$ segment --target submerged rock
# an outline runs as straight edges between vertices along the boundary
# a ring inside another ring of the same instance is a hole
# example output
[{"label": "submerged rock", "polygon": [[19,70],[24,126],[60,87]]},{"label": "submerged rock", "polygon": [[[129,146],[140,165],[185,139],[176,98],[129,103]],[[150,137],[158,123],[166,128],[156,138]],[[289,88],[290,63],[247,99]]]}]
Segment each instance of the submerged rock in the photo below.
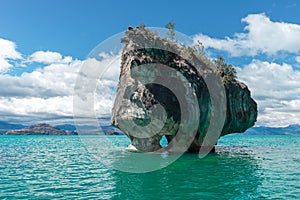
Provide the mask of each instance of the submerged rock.
[{"label": "submerged rock", "polygon": [[[243,132],[255,124],[257,116],[257,104],[251,97],[250,92],[246,85],[236,80],[222,81],[212,62],[203,55],[198,54],[187,48],[165,38],[161,37],[142,26],[135,29],[131,28],[126,31],[126,37],[121,40],[125,45],[122,52],[121,72],[118,85],[117,94],[112,112],[111,123],[124,132],[130,139],[133,144],[129,147],[138,151],[146,152],[161,151],[160,140],[165,135],[170,144],[162,150],[169,150],[175,147],[181,151],[196,152],[207,145],[205,139],[208,133],[215,132],[217,139],[221,136],[232,133]],[[216,124],[214,119],[219,117]],[[195,122],[197,126],[194,128]]]}]

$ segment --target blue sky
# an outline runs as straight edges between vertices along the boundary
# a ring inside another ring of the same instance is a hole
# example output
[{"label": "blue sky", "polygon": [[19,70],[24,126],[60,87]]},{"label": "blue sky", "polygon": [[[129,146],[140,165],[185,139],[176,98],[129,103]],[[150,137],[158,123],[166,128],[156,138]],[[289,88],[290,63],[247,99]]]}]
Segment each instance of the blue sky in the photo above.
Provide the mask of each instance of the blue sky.
[{"label": "blue sky", "polygon": [[168,21],[172,20],[177,23],[176,30],[189,35],[193,35],[200,32],[215,37],[219,37],[230,36],[244,28],[244,24],[240,20],[250,14],[261,13],[265,13],[275,21],[284,21],[292,23],[298,23],[300,18],[299,9],[295,1],[241,1],[237,0],[233,1],[192,1],[188,2],[176,1],[171,2],[158,0],[141,2],[139,1],[102,1],[90,0],[86,1],[66,0],[46,0],[42,1],[32,0],[23,1],[19,0],[0,0],[0,13],[1,37],[14,41],[18,46],[19,51],[25,54],[30,54],[39,49],[55,51],[81,59],[85,58],[91,49],[99,43],[112,35],[125,30],[129,25],[136,26],[142,22],[148,26],[159,27],[163,27]]},{"label": "blue sky", "polygon": [[[122,32],[129,26],[136,26],[142,22],[151,27],[162,27],[171,20],[176,23],[176,30],[190,36],[195,40],[201,40],[205,46],[207,54],[212,58],[218,55],[223,55],[227,61],[237,67],[239,79],[247,83],[259,105],[259,116],[258,125],[283,126],[300,122],[300,70],[300,7],[298,1],[237,1],[152,1],[82,1],[68,0],[62,1],[56,0],[32,1],[0,0],[0,88],[0,114],[2,119],[14,122],[32,123],[41,120],[55,123],[59,123],[59,119],[72,120],[72,89],[77,72],[91,50],[101,42],[115,34]],[[99,107],[112,104],[99,97]],[[110,106],[99,109],[109,111]],[[118,70],[111,73],[116,77]],[[119,64],[117,61],[114,65],[118,68]],[[108,62],[113,57],[107,56]]]}]

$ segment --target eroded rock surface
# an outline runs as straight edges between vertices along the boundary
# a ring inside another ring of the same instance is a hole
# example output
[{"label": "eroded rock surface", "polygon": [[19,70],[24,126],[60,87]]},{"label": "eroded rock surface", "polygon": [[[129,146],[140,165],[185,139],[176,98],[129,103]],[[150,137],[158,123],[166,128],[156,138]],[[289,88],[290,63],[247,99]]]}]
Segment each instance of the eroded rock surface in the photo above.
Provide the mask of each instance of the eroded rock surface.
[{"label": "eroded rock surface", "polygon": [[[187,48],[165,38],[161,37],[142,26],[135,29],[129,28],[126,32],[126,37],[122,39],[124,46],[122,56],[121,72],[115,101],[112,113],[112,124],[122,130],[130,139],[134,147],[138,150],[144,152],[153,152],[161,149],[160,142],[161,138],[165,135],[170,145],[163,149],[167,150],[173,145],[181,146],[189,152],[197,152],[201,147],[210,126],[213,122],[211,117],[215,117],[219,112],[214,110],[211,94],[212,92],[206,84],[210,77],[219,77],[212,62],[203,55],[199,55]],[[246,85],[236,80],[216,82],[214,88],[225,91],[221,93],[214,94],[215,102],[225,105],[221,108],[220,113],[224,111],[224,120],[222,121],[220,133],[216,133],[220,136],[232,133],[243,132],[250,127],[254,125],[257,117],[257,106],[255,101],[251,97],[250,92]],[[187,126],[181,133],[186,138],[187,142],[182,142],[173,143],[172,141],[177,141],[176,136],[183,126]],[[189,124],[196,118],[198,125],[195,133],[189,134]]]}]

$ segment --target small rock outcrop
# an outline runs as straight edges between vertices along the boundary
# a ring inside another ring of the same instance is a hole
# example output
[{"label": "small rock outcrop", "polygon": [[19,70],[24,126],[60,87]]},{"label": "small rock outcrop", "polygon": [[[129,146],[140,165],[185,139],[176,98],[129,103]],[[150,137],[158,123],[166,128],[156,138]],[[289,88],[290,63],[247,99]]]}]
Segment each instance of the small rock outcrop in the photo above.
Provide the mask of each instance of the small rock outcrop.
[{"label": "small rock outcrop", "polygon": [[45,123],[39,123],[41,124],[37,124],[27,127],[29,128],[25,128],[18,130],[11,130],[6,132],[5,135],[77,135],[77,132],[75,131],[69,131],[61,130],[58,128]]},{"label": "small rock outcrop", "polygon": [[[162,149],[167,150],[174,146],[186,145],[178,142],[176,144],[178,132],[188,140],[186,149],[189,152],[197,152],[202,147],[210,126],[214,126],[212,119],[224,111],[224,121],[220,120],[221,128],[217,134],[218,137],[232,133],[243,132],[255,124],[257,116],[257,106],[255,101],[251,97],[250,92],[246,85],[234,79],[229,81],[211,81],[214,85],[212,90],[206,83],[214,77],[219,77],[218,73],[215,69],[213,62],[204,56],[196,53],[190,49],[184,46],[165,38],[161,38],[158,34],[151,31],[142,26],[135,29],[131,28],[126,31],[126,36],[121,40],[125,45],[122,52],[122,56],[121,71],[111,119],[112,124],[124,132],[130,139],[133,147],[142,152],[152,152],[161,150],[160,141],[162,136],[166,136],[169,145]],[[192,127],[189,131],[189,123],[195,119],[197,119],[197,128],[194,134],[188,133],[193,131]],[[216,102],[223,105],[216,111],[215,107]],[[214,88],[222,93],[215,92]],[[187,105],[185,110],[181,108]],[[182,129],[183,126],[188,128]]]}]

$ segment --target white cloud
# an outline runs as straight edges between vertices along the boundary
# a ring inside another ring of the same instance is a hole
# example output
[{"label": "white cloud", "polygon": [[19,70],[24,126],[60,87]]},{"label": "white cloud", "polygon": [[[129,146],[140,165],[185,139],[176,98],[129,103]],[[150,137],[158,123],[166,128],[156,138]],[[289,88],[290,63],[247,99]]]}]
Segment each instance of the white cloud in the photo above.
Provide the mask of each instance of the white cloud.
[{"label": "white cloud", "polygon": [[110,114],[113,105],[115,94],[115,89],[117,85],[120,72],[120,68],[121,60],[120,55],[106,55],[103,60],[99,61],[93,58],[85,60],[81,68],[80,75],[76,81],[80,84],[76,84],[74,99],[76,108],[75,108],[75,115],[79,115],[87,117],[95,116],[100,116],[104,114]]},{"label": "white cloud", "polygon": [[[82,89],[94,86],[91,90],[93,94],[92,98],[95,99],[94,108],[97,116],[110,113],[114,98],[114,91],[111,89],[117,84],[120,67],[120,60],[119,56],[111,55],[100,61],[93,59],[88,59],[84,61],[74,60],[70,57],[51,56],[47,57],[47,55],[58,55],[56,54],[42,54],[41,58],[39,62],[47,63],[45,61],[52,63],[42,68],[37,68],[31,73],[26,72],[19,76],[14,76],[7,74],[0,74],[0,84],[1,88],[0,93],[0,114],[2,118],[7,118],[7,116],[14,116],[18,119],[18,116],[29,117],[40,115],[43,120],[54,116],[59,117],[71,117],[73,114],[73,97],[75,84],[76,80],[90,80],[95,82],[95,85],[88,85]],[[90,103],[90,99],[83,99],[80,109],[84,112],[88,103]],[[78,73],[83,66],[89,66],[85,73]],[[88,91],[82,90],[84,96]],[[31,55],[30,59],[34,58]],[[80,86],[82,86],[80,81]]]},{"label": "white cloud", "polygon": [[33,97],[21,98],[23,97],[17,98],[11,98],[7,99],[7,98],[0,97],[0,110],[4,111],[4,112],[13,114],[18,115],[28,115],[41,114],[39,113],[45,114],[52,115],[50,114],[55,114],[59,116],[71,116],[72,114],[72,96],[65,96],[61,97],[57,96],[58,97],[45,98]]},{"label": "white cloud", "polygon": [[300,25],[282,22],[274,22],[269,19],[265,14],[251,14],[241,20],[247,24],[244,29],[246,31],[242,33],[236,33],[233,38],[225,37],[225,39],[221,39],[213,38],[203,34],[199,34],[194,37],[195,42],[198,40],[202,42],[206,48],[213,48],[215,49],[229,52],[233,56],[242,56],[240,55],[254,56],[260,53],[265,53],[269,55],[273,55],[281,51],[285,51],[289,53],[298,53],[300,50]]},{"label": "white cloud", "polygon": [[[26,72],[18,76],[12,76],[8,74],[0,74],[0,84],[1,88],[0,93],[0,97],[34,97],[47,98],[59,96],[65,96],[72,95],[75,86],[75,82],[78,78],[81,82],[89,80],[94,82],[96,85],[89,90],[94,93],[96,86],[101,87],[96,91],[103,93],[104,89],[112,87],[117,84],[120,68],[120,60],[118,56],[111,56],[101,61],[98,61],[94,59],[88,59],[84,61],[74,60],[69,63],[62,63],[50,64],[42,68],[38,68],[30,73]],[[87,70],[84,70],[80,77],[78,73],[82,68],[83,66],[88,66]],[[92,83],[90,86],[85,86],[83,93],[88,91],[88,87],[93,87]]]},{"label": "white cloud", "polygon": [[[300,71],[296,69],[300,62],[300,56],[296,56],[294,60],[298,63],[294,66],[285,63],[281,64],[270,62],[266,62],[254,59],[251,63],[241,68],[237,68],[239,79],[245,82],[249,87],[258,104],[259,112],[257,125],[278,126],[285,126],[289,124],[300,124]],[[203,34],[199,34],[194,37],[194,42],[200,40],[206,48],[211,48],[230,53],[232,57],[239,56],[260,56],[264,54],[269,55],[277,55],[282,52],[289,56],[300,53],[300,25],[291,23],[271,21],[265,14],[251,14],[241,20],[246,24],[243,32],[234,34],[234,37],[226,37],[223,39],[213,38]]]},{"label": "white cloud", "polygon": [[77,60],[69,64],[52,64],[45,67],[37,69],[30,73],[24,73],[20,76],[13,76],[6,74],[0,74],[0,83],[1,87],[0,96],[9,97],[41,97],[45,98],[59,96],[71,95],[74,84],[76,78],[82,62]]},{"label": "white cloud", "polygon": [[0,38],[0,73],[8,71],[12,66],[12,65],[10,62],[10,60],[15,60],[20,59],[22,58],[21,54],[17,51],[16,50],[16,45],[14,42]]},{"label": "white cloud", "polygon": [[0,73],[8,71],[8,69],[12,67],[12,66],[6,59],[2,58],[0,58]]},{"label": "white cloud", "polygon": [[292,66],[284,63],[282,65],[275,63],[265,62],[257,60],[253,60],[249,65],[244,66],[244,68],[237,68],[239,79],[246,83],[251,91],[254,98],[258,103],[259,108],[258,125],[280,126],[284,126],[289,124],[300,123],[300,100],[299,93],[300,95],[300,71],[292,69]]},{"label": "white cloud", "polygon": [[31,62],[35,62],[47,64],[62,63],[68,63],[72,61],[72,57],[68,56],[63,58],[63,57],[60,53],[56,52],[46,51],[36,51],[29,57],[29,61]]},{"label": "white cloud", "polygon": [[[75,60],[70,56],[64,56],[57,52],[43,51],[38,51],[23,59],[20,53],[16,51],[16,45],[11,41],[0,39],[0,115],[2,119],[10,117],[9,119],[27,116],[31,118],[41,115],[43,120],[54,116],[71,117],[73,113],[73,98],[75,82],[79,80],[80,100],[78,110],[82,115],[90,116],[91,113],[86,110],[87,103],[94,103],[93,113],[97,116],[110,113],[115,95],[114,90],[117,83],[120,71],[120,55],[100,54],[103,60],[88,59],[84,61]],[[291,65],[254,60],[242,68],[237,68],[239,79],[247,84],[259,106],[259,112],[257,125],[280,126],[296,123],[300,123],[300,71],[294,69]],[[199,34],[193,39],[202,41],[206,47],[227,51],[235,56],[242,55],[256,55],[261,53],[274,54],[280,51],[285,51],[293,53],[298,53],[300,49],[300,30],[299,25],[277,22],[273,22],[263,14],[249,15],[242,20],[247,23],[244,33],[238,33],[233,38],[218,39]],[[27,60],[23,63],[33,62],[46,64],[46,67],[37,68],[31,73],[26,72],[19,76],[13,76],[9,74],[1,74],[9,69],[14,61],[20,59]],[[300,56],[296,56],[296,61],[300,63]],[[83,66],[87,67],[79,73]]]}]

